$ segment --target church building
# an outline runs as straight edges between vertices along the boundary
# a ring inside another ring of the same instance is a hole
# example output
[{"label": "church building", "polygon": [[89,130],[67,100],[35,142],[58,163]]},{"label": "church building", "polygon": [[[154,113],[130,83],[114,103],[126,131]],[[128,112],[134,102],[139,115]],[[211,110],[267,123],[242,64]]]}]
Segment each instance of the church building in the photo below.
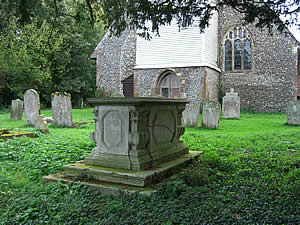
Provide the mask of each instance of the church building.
[{"label": "church building", "polygon": [[159,27],[160,36],[153,36],[150,41],[138,36],[138,30],[126,30],[118,37],[111,36],[108,30],[92,54],[90,58],[96,60],[97,86],[106,89],[110,89],[114,92],[120,92],[129,97],[134,96],[141,96],[159,95],[170,98],[187,98],[191,104],[198,106],[205,100],[217,101],[232,88],[239,94],[241,101],[241,109],[253,111],[272,112],[285,111],[288,102],[300,97],[299,54],[299,43],[289,31],[281,33],[274,29],[272,35],[266,30],[257,29],[254,24],[243,25],[240,14],[228,8],[224,8],[211,18],[209,27],[201,34],[197,22],[192,26],[179,30],[175,20],[171,25]]}]

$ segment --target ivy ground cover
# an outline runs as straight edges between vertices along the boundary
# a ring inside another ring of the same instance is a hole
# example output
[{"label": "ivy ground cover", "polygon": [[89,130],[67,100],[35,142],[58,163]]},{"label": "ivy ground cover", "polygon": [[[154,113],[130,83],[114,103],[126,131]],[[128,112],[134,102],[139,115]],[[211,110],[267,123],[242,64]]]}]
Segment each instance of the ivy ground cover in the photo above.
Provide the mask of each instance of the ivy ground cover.
[{"label": "ivy ground cover", "polygon": [[[43,134],[29,127],[25,127],[25,121],[10,121],[8,112],[0,112],[0,128],[6,128],[34,132],[36,138],[20,138],[0,143],[0,224],[236,224],[299,224],[300,220],[299,212],[300,174],[299,166],[300,136],[300,127],[285,126],[285,114],[241,113],[241,120],[221,120],[220,128],[216,130],[210,130],[198,128],[187,128],[183,140],[190,150],[203,151],[203,156],[192,164],[172,180],[159,185],[157,192],[150,197],[123,194],[118,197],[108,197],[89,190],[79,185],[50,184],[46,185],[41,182],[42,176],[61,171],[64,164],[84,159],[95,145],[89,140],[89,133],[94,129],[92,109],[73,110],[74,128],[63,128],[50,125],[50,134]],[[45,110],[41,113],[51,116],[51,110]]]}]

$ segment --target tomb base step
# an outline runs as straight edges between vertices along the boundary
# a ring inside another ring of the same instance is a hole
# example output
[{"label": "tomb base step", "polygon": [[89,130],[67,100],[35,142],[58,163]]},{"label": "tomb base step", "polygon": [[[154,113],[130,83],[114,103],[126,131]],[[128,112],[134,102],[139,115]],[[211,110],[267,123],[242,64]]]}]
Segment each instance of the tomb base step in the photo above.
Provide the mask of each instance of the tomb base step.
[{"label": "tomb base step", "polygon": [[64,166],[64,172],[43,177],[44,182],[53,182],[57,181],[68,182],[79,182],[90,187],[97,189],[102,193],[111,195],[115,195],[121,191],[129,192],[151,193],[155,191],[154,185],[166,178],[178,173],[182,168],[192,161],[192,159],[199,157],[203,152],[197,151],[190,151],[189,153],[176,159],[162,164],[154,168],[141,171],[135,171],[120,169],[115,169],[111,168],[87,165],[82,161]]}]

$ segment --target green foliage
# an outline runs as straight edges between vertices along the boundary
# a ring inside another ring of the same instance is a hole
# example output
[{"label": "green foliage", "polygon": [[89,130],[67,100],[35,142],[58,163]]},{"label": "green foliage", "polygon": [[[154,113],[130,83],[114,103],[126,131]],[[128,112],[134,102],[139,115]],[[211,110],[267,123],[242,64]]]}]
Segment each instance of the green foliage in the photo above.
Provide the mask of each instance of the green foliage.
[{"label": "green foliage", "polygon": [[178,178],[184,181],[187,185],[194,186],[203,186],[209,183],[210,181],[209,177],[209,173],[208,168],[204,165],[198,160],[196,161],[195,161],[185,169],[179,174]]},{"label": "green foliage", "polygon": [[[86,127],[78,129],[74,128],[60,128],[50,127],[50,134],[41,134],[36,138],[22,138],[0,143],[0,224],[182,224],[298,224],[300,220],[298,213],[299,203],[300,131],[299,127],[283,126],[284,114],[256,114],[242,113],[241,120],[221,121],[222,130],[212,130],[192,128],[188,128],[183,140],[190,149],[203,151],[203,155],[182,172],[175,181],[160,184],[157,188],[157,192],[150,197],[143,196],[136,194],[122,194],[118,197],[106,197],[97,192],[88,189],[77,184],[71,186],[63,184],[42,184],[40,180],[41,176],[61,171],[62,165],[82,159],[90,152],[94,145],[89,139],[89,134],[94,128],[89,122]],[[92,109],[77,110],[73,111],[75,121],[93,119]],[[8,114],[0,113],[0,124],[8,118]],[[78,179],[94,179],[90,177],[78,177]],[[46,110],[44,114],[49,115],[52,111]],[[29,130],[33,128],[23,128]]]},{"label": "green foliage", "polygon": [[[71,93],[73,104],[77,104],[80,98],[85,98],[94,96],[95,90],[95,62],[90,60],[89,56],[93,51],[104,32],[104,25],[102,21],[95,18],[103,13],[100,7],[94,1],[88,0],[71,1],[63,0],[49,1],[51,0],[33,1],[18,1],[14,4],[9,1],[4,0],[0,2],[0,10],[1,14],[4,19],[0,21],[1,34],[0,35],[0,89],[5,82],[9,89],[10,93],[5,100],[9,103],[10,98],[22,97],[25,89],[33,88],[40,94],[41,102],[49,108],[51,101],[51,93],[58,91]],[[93,19],[91,19],[90,9],[92,9]]]},{"label": "green foliage", "polygon": [[15,93],[18,97],[22,98],[25,90],[30,88],[39,89],[43,84],[49,80],[51,76],[49,56],[62,50],[62,37],[58,34],[57,30],[53,30],[50,25],[45,22],[39,27],[36,21],[31,24],[26,25],[22,27],[17,24],[16,19],[12,19],[7,29],[7,32],[1,33],[0,38],[0,46],[1,50],[0,55],[0,61],[2,64],[2,70],[7,74],[6,79],[7,83],[6,84],[13,93]]}]

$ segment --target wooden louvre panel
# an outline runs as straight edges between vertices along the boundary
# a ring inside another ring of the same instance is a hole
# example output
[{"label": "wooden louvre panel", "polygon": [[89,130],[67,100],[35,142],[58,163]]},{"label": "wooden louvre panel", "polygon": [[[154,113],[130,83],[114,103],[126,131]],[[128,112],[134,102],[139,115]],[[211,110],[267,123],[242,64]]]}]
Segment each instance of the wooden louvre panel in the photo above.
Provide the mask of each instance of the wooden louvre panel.
[{"label": "wooden louvre panel", "polygon": [[132,75],[122,81],[123,87],[123,93],[125,97],[133,97],[134,95],[134,76]]}]

